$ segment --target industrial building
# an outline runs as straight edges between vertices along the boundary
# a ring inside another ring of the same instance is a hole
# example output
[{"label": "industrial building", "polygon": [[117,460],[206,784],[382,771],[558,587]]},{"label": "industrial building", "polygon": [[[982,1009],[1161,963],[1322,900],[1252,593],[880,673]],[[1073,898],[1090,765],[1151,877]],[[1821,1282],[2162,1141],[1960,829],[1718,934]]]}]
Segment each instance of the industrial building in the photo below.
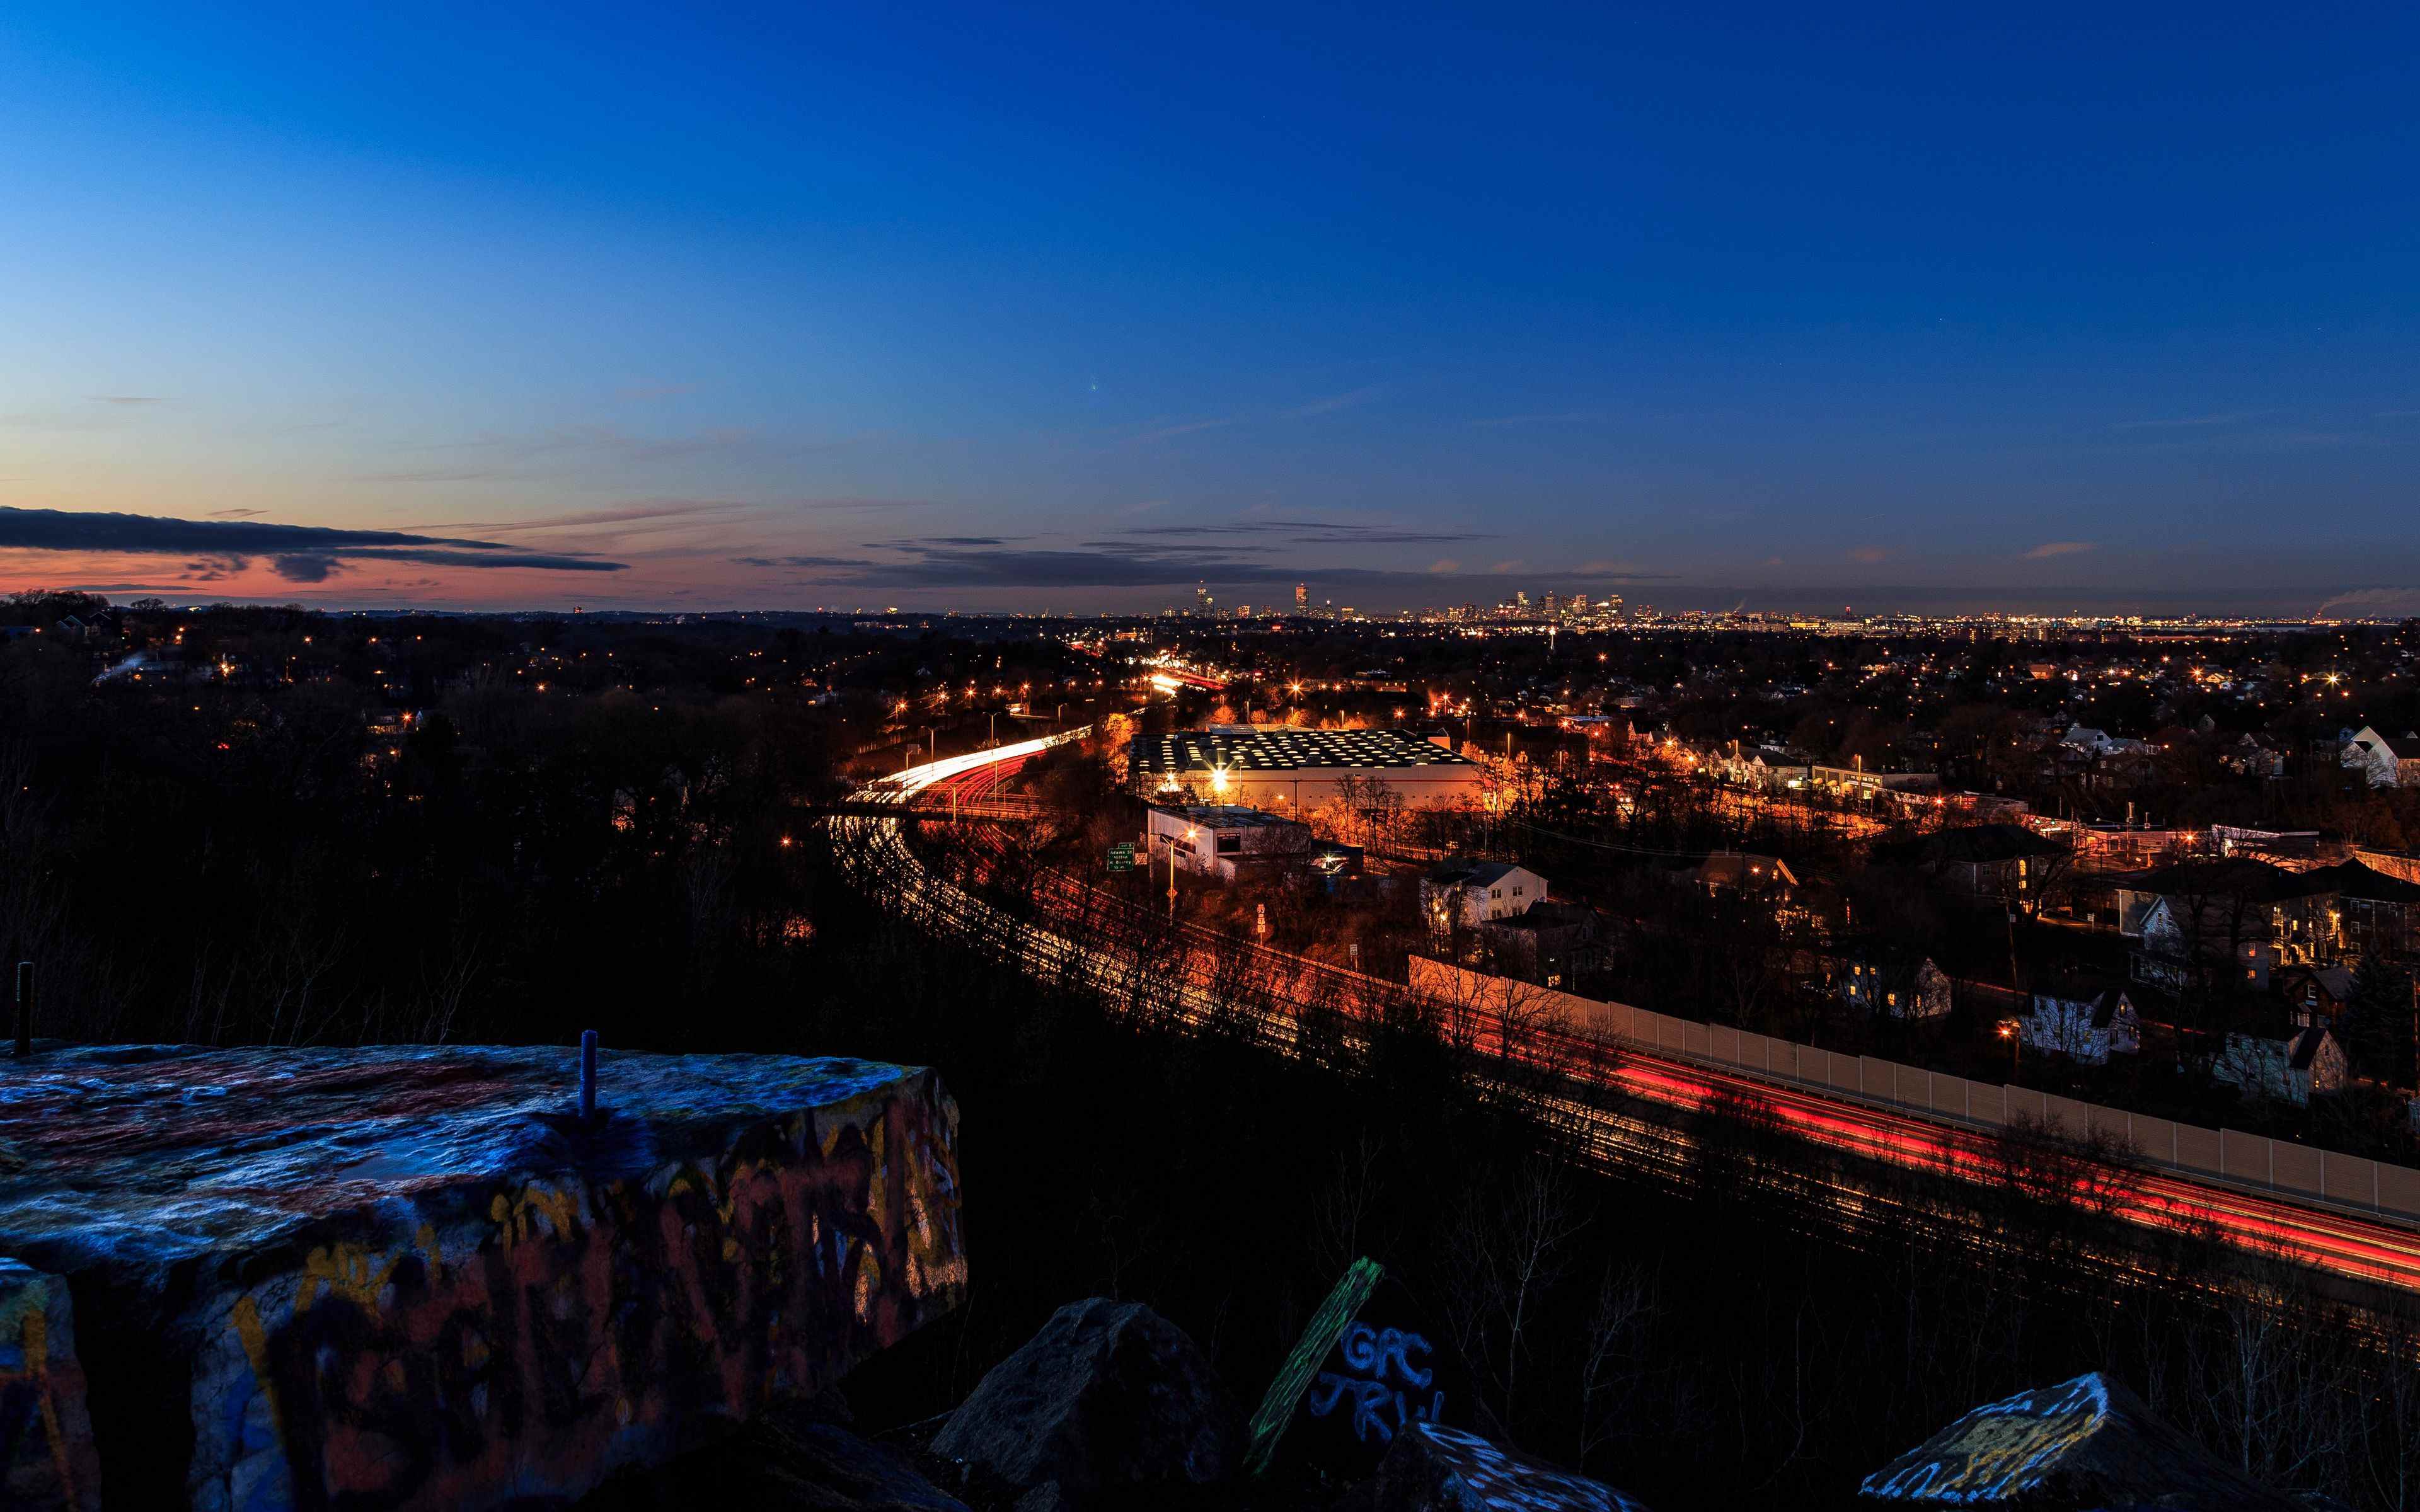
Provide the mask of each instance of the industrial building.
[{"label": "industrial building", "polygon": [[1309,866],[1316,844],[1309,825],[1251,808],[1230,805],[1147,807],[1148,854],[1155,864],[1166,865],[1172,855],[1177,869],[1232,883],[1242,872]]},{"label": "industrial building", "polygon": [[1448,738],[1400,729],[1313,730],[1286,727],[1225,726],[1134,739],[1129,750],[1129,779],[1137,794],[1148,798],[1184,793],[1197,800],[1290,809],[1319,806],[1355,792],[1363,799],[1383,792],[1410,808],[1449,806],[1461,801],[1478,802],[1485,779],[1479,764],[1452,750]]}]

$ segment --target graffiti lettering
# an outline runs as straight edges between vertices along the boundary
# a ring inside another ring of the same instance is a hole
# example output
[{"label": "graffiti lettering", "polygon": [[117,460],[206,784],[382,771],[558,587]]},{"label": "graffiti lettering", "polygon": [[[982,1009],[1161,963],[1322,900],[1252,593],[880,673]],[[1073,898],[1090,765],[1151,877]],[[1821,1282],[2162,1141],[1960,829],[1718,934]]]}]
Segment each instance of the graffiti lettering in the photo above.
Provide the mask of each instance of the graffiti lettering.
[{"label": "graffiti lettering", "polygon": [[1352,1425],[1357,1442],[1368,1443],[1373,1434],[1380,1444],[1390,1443],[1398,1429],[1413,1422],[1435,1421],[1443,1407],[1443,1393],[1435,1393],[1427,1404],[1407,1400],[1404,1393],[1380,1381],[1321,1371],[1309,1396],[1310,1411],[1314,1417],[1329,1416],[1346,1396],[1353,1398]]},{"label": "graffiti lettering", "polygon": [[1357,1442],[1388,1443],[1400,1428],[1413,1422],[1438,1420],[1444,1407],[1444,1392],[1435,1392],[1426,1404],[1406,1396],[1404,1390],[1388,1382],[1390,1373],[1411,1389],[1430,1387],[1435,1371],[1412,1364],[1413,1353],[1429,1354],[1433,1348],[1423,1335],[1391,1327],[1376,1328],[1357,1320],[1347,1327],[1339,1340],[1339,1357],[1349,1372],[1321,1371],[1307,1402],[1313,1417],[1328,1417],[1347,1396],[1353,1401],[1352,1425]]},{"label": "graffiti lettering", "polygon": [[1409,1359],[1409,1351],[1430,1352],[1431,1347],[1424,1337],[1390,1327],[1374,1331],[1367,1324],[1356,1320],[1345,1332],[1341,1346],[1344,1362],[1355,1370],[1369,1372],[1373,1378],[1384,1381],[1391,1366],[1409,1386],[1427,1387],[1433,1379],[1433,1371],[1413,1366]]}]

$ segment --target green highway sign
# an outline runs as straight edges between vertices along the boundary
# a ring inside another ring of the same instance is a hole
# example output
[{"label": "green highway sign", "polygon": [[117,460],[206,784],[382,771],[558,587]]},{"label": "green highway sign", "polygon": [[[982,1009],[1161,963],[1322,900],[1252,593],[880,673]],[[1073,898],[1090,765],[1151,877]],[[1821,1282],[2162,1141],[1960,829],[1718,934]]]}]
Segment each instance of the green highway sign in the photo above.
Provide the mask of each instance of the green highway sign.
[{"label": "green highway sign", "polygon": [[1114,872],[1134,871],[1136,845],[1132,842],[1119,842],[1109,846],[1108,854],[1108,870]]}]

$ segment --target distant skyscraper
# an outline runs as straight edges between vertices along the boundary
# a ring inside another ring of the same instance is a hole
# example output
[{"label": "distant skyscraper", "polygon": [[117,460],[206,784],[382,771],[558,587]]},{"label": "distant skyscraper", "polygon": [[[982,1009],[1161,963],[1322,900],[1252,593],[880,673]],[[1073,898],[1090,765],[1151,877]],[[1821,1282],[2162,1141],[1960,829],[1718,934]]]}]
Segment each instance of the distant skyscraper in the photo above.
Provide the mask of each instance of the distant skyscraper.
[{"label": "distant skyscraper", "polygon": [[1547,591],[1544,598],[1544,614],[1550,620],[1556,617],[1559,605],[1559,598],[1555,591]]},{"label": "distant skyscraper", "polygon": [[1295,590],[1295,609],[1297,615],[1308,616],[1310,605],[1307,584],[1298,582]]},{"label": "distant skyscraper", "polygon": [[1206,616],[1210,611],[1212,601],[1205,584],[1198,580],[1196,591],[1196,606],[1197,611]]}]

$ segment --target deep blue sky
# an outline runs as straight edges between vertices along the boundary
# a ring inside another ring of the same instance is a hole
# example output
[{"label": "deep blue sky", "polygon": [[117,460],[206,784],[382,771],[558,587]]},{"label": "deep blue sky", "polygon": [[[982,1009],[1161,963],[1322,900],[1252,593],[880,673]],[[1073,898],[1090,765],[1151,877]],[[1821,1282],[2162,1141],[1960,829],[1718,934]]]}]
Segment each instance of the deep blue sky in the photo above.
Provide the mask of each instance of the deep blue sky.
[{"label": "deep blue sky", "polygon": [[[0,28],[0,506],[289,526],[197,553],[187,532],[95,533],[0,508],[0,579],[353,602],[1156,607],[1205,578],[1225,603],[1313,591],[1370,609],[1574,587],[1671,605],[2420,609],[2420,11],[2401,7],[1706,8],[830,8],[29,7]],[[310,529],[407,531],[458,544],[368,557]]]}]

